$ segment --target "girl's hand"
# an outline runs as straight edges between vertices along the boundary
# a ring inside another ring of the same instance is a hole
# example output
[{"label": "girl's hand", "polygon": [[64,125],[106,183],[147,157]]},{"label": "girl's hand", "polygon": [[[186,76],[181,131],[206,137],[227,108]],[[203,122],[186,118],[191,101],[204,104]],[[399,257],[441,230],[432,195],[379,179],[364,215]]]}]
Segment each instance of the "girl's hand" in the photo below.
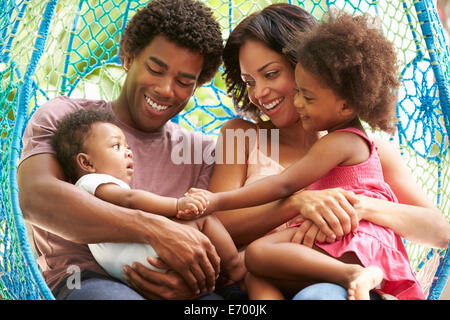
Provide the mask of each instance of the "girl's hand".
[{"label": "girl's hand", "polygon": [[196,195],[201,195],[201,196],[205,201],[205,208],[202,214],[207,215],[217,211],[217,197],[214,193],[207,190],[194,188],[190,188],[188,192],[187,191],[187,195],[191,196]]},{"label": "girl's hand", "polygon": [[353,206],[360,201],[353,192],[338,188],[333,189],[321,190],[304,190],[295,194],[289,198],[290,206],[300,214],[304,220],[309,220],[316,225],[321,232],[329,239],[338,239],[347,234],[357,229],[359,221],[359,217]]},{"label": "girl's hand", "polygon": [[185,194],[185,197],[179,198],[177,202],[177,213],[176,218],[184,220],[192,220],[197,218],[202,215],[205,211],[208,201],[206,194],[203,192],[195,192],[189,193],[189,192]]}]

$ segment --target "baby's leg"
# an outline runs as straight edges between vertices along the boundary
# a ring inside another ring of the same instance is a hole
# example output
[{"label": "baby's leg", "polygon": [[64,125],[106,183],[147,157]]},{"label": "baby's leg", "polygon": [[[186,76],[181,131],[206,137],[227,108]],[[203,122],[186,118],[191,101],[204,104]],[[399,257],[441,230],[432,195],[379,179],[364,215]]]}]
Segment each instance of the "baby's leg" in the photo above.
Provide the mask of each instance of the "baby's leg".
[{"label": "baby's leg", "polygon": [[239,253],[230,235],[218,218],[210,215],[194,220],[183,222],[182,223],[188,224],[197,228],[209,238],[215,247],[217,252],[221,259],[221,272],[230,280],[236,282],[243,279],[247,271],[244,262],[244,253]]},{"label": "baby's leg", "polygon": [[[253,274],[261,277],[279,280],[289,285],[289,280],[304,281],[330,281],[341,285],[348,289],[353,289],[354,291],[348,294],[356,299],[369,299],[369,291],[381,282],[382,278],[382,271],[375,267],[367,268],[362,267],[359,262],[353,254],[347,254],[342,258],[345,262],[339,260],[326,254],[326,252],[317,247],[313,249],[290,241],[297,228],[292,228],[277,233],[266,236],[253,242],[246,250],[246,265],[249,271]],[[300,288],[290,287],[292,288],[282,288],[291,290]],[[294,281],[293,286],[298,285]]]}]

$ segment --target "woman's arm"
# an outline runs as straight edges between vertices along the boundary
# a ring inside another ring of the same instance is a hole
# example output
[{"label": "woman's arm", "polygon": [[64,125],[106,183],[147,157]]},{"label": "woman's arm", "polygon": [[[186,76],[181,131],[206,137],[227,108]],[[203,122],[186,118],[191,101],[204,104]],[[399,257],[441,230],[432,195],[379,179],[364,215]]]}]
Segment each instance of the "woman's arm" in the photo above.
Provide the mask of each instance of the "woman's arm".
[{"label": "woman's arm", "polygon": [[[396,195],[400,203],[394,203],[389,201],[362,196],[357,196],[359,201],[353,204],[358,222],[362,219],[391,229],[396,233],[408,240],[432,247],[447,248],[450,237],[450,224],[444,216],[425,195],[416,184],[397,149],[393,148],[388,142],[380,139],[375,141],[378,149],[385,179]],[[323,241],[326,237],[324,228],[325,224],[322,218],[327,208],[336,207],[336,202],[321,199],[325,192],[334,192],[340,189],[331,189],[327,190],[313,191],[307,190],[293,195],[286,203],[284,210],[300,212],[301,216],[312,221],[315,225],[310,228],[302,228],[303,236],[303,244],[310,245],[319,237]],[[315,208],[318,203],[322,203],[321,209]],[[344,229],[344,234],[349,233]]]},{"label": "woman's arm", "polygon": [[[356,227],[356,215],[351,204],[357,201],[352,192],[337,189],[330,191],[318,192],[322,197],[306,197],[302,194],[298,193],[284,200],[275,201],[267,204],[248,208],[224,211],[219,211],[215,213],[230,233],[234,241],[239,245],[245,245],[266,234],[282,224],[299,215],[301,206],[312,208],[310,212],[314,214],[315,221],[323,220],[323,231],[330,236],[334,234],[340,236],[344,234],[341,225],[349,232]],[[219,192],[237,189],[244,185],[247,177],[247,165],[234,162],[230,164],[216,163],[210,183],[209,190],[213,192]],[[227,129],[255,129],[255,125],[241,119],[232,119],[222,127],[221,134],[218,141],[224,143],[218,143],[216,154],[224,153],[224,158],[229,153],[237,154],[237,150],[225,146]],[[316,212],[324,214],[317,218]],[[248,148],[245,155],[248,159]],[[305,215],[305,219],[310,217]],[[302,200],[306,199],[306,203]]]},{"label": "woman's arm", "polygon": [[139,210],[133,210],[125,208],[103,201],[64,181],[61,168],[55,157],[50,154],[40,154],[30,157],[23,161],[18,169],[19,200],[25,219],[31,223],[73,242],[80,243],[121,242],[150,243],[164,262],[173,270],[179,273],[194,292],[207,288],[212,288],[219,270],[220,260],[213,246],[207,237],[197,230],[170,220],[164,217]]},{"label": "woman's arm", "polygon": [[371,198],[360,197],[360,202],[355,206],[361,219],[367,220],[382,226],[389,227],[395,232],[408,240],[432,247],[436,247],[447,248],[450,237],[450,225],[448,221],[418,186],[415,180],[411,175],[398,150],[396,149],[386,141],[376,139],[376,143],[382,164],[385,181],[389,184],[399,200],[400,204],[390,202]]},{"label": "woman's arm", "polygon": [[447,248],[450,237],[450,227],[448,222],[442,214],[437,209],[422,207],[390,202],[383,200],[361,196],[359,203],[354,206],[360,218],[391,229],[396,233],[410,241],[431,247]]},{"label": "woman's arm", "polygon": [[[222,126],[216,149],[216,156],[224,161],[216,161],[208,189],[213,192],[219,192],[233,190],[243,186],[247,178],[247,162],[237,161],[238,154],[244,152],[246,160],[248,159],[249,149],[248,143],[245,144],[245,150],[238,150],[237,137],[233,139],[227,135],[233,134],[237,135],[239,131],[251,129],[256,131],[256,125],[242,119],[232,119]],[[285,222],[290,220],[293,216],[285,216],[281,214],[274,214],[282,201],[282,200],[255,207],[224,211],[218,211],[213,213],[219,218],[226,228],[237,245],[246,245],[269,232]],[[233,146],[226,145],[233,140]],[[228,158],[234,161],[225,161]],[[285,212],[292,215],[292,212]]]}]

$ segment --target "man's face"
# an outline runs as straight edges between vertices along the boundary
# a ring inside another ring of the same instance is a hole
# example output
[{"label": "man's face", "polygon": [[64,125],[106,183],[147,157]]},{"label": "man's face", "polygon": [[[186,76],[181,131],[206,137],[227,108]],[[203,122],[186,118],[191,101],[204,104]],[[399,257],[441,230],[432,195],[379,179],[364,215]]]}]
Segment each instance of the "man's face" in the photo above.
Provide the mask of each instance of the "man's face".
[{"label": "man's face", "polygon": [[118,119],[130,126],[139,130],[149,132],[157,131],[168,121],[183,110],[196,89],[198,77],[202,69],[203,63],[203,54],[180,46],[158,34],[135,58],[124,61],[124,65],[128,72],[124,87],[115,109]]}]

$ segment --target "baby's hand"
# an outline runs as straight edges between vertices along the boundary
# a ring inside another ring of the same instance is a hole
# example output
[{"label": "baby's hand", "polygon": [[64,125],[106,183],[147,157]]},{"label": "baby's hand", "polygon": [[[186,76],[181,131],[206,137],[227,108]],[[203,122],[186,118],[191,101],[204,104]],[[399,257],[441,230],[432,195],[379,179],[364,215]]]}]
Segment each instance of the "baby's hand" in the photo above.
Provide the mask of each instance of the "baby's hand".
[{"label": "baby's hand", "polygon": [[177,213],[176,217],[180,219],[187,220],[191,220],[197,218],[203,214],[206,208],[207,202],[205,195],[202,193],[186,193],[184,197],[178,199],[177,206]]},{"label": "baby's hand", "polygon": [[217,210],[217,204],[216,202],[217,198],[214,193],[207,190],[194,188],[190,188],[188,192],[186,193],[189,195],[198,195],[202,197],[206,201],[205,208],[203,212],[204,215],[210,214]]}]

